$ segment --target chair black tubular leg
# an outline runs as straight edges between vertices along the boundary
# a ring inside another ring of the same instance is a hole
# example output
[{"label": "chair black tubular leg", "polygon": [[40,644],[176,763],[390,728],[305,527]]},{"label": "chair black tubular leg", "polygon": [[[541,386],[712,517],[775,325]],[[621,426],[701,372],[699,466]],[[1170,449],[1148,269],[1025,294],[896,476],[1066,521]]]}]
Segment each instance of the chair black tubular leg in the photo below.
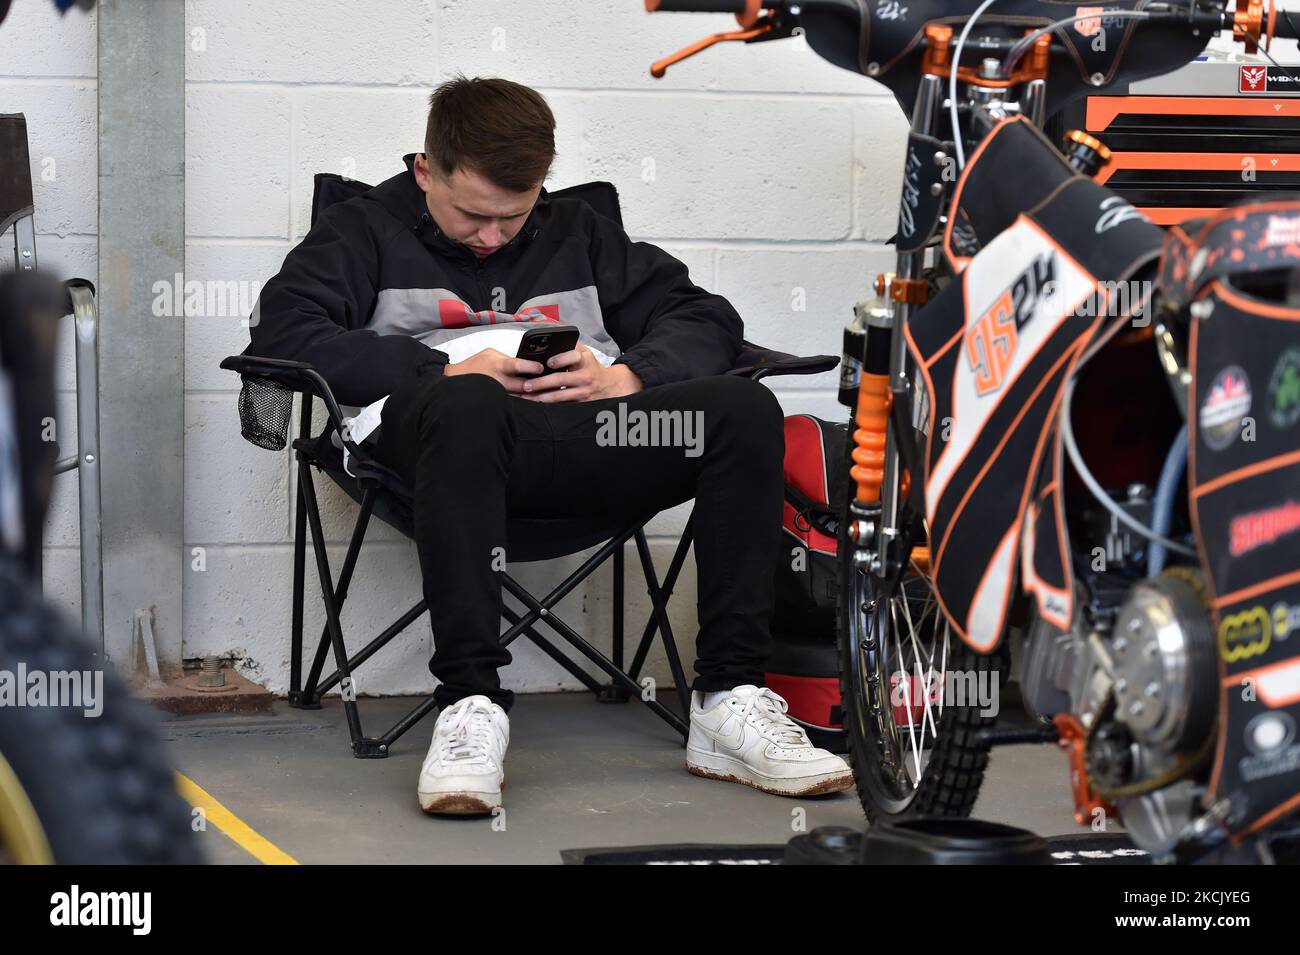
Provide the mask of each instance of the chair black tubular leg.
[{"label": "chair black tubular leg", "polygon": [[641,697],[641,687],[627,674],[615,667],[611,661],[560,618],[550,614],[542,616],[540,612],[547,608],[507,574],[503,578],[503,583],[512,594],[533,612],[523,620],[530,622],[540,617],[564,639],[616,682],[641,699],[644,704],[685,737],[689,729],[679,716],[666,708],[655,699],[645,699]]},{"label": "chair black tubular leg", "polygon": [[[297,464],[294,476],[294,489],[296,500],[295,515],[291,643],[291,663],[289,704],[294,707],[303,705],[312,706],[319,705],[315,699],[304,698],[301,685],[302,651],[304,610],[306,525],[304,500],[301,484],[301,470],[305,457],[303,452],[295,450],[293,457]],[[299,396],[299,437],[305,439],[310,438],[311,414],[311,396],[302,392]]]},{"label": "chair black tubular leg", "polygon": [[[660,590],[665,605],[671,596],[692,540],[693,513],[686,525]],[[640,672],[659,626],[657,615],[652,612],[646,623],[629,673],[635,678]]]},{"label": "chair black tubular leg", "polygon": [[302,694],[304,704],[311,702],[317,709],[319,705],[321,691],[319,685],[320,676],[330,644],[328,625],[322,628],[322,634],[314,653],[311,667],[308,674],[307,682]]},{"label": "chair black tubular leg", "polygon": [[376,491],[371,487],[364,491],[361,505],[345,557],[339,580],[335,588],[336,600],[341,608],[346,597],[358,557],[375,503]]},{"label": "chair black tubular leg", "polygon": [[[329,564],[316,496],[310,474],[306,474],[300,486],[303,490],[322,596],[326,611],[328,629],[338,667],[345,678],[349,676],[347,656],[341,630],[341,626],[332,586],[332,575]],[[344,694],[343,704],[355,752],[357,746],[363,737],[355,696],[350,692]]]},{"label": "chair black tubular leg", "polygon": [[663,634],[665,650],[673,676],[679,703],[682,713],[688,717],[691,711],[691,692],[690,683],[685,674],[672,632],[669,628]]},{"label": "chair black tubular leg", "polygon": [[[350,583],[374,506],[376,493],[372,487],[364,491],[359,513],[351,536],[338,582],[334,589],[334,598],[340,615],[346,600]],[[318,701],[320,695],[328,690],[329,686],[317,686],[323,668],[329,633],[327,624],[322,631],[308,680],[308,688],[312,696]]]},{"label": "chair black tubular leg", "polygon": [[508,572],[502,575],[504,589],[529,607],[530,612],[500,637],[503,646],[508,646],[529,627],[540,619],[547,619],[553,607],[575,587],[589,576],[609,555],[616,548],[620,548],[634,530],[630,529],[623,534],[606,542],[564,581],[539,601],[516,581]]},{"label": "chair black tubular leg", "polygon": [[[600,692],[603,688],[601,684],[549,641],[536,632],[535,628],[529,627],[522,633],[559,665],[594,692]],[[523,618],[509,607],[503,607],[503,617],[514,626]]]},{"label": "chair black tubular leg", "polygon": [[435,697],[430,695],[394,725],[379,738],[365,740],[360,752],[354,746],[354,751],[359,758],[381,758],[386,756],[393,743],[433,710],[437,708]]},{"label": "chair black tubular leg", "polygon": [[[690,714],[690,691],[689,682],[684,673],[675,637],[665,613],[662,638],[676,685],[683,714]],[[681,569],[692,539],[690,523],[688,523],[666,579],[666,586],[662,591],[661,604],[665,609]],[[648,568],[652,574],[652,568]]]},{"label": "chair black tubular leg", "polygon": [[605,543],[579,566],[576,570],[543,598],[540,606],[546,608],[553,607],[581,583],[615,551],[621,548],[628,538],[634,533],[636,529],[630,529]]},{"label": "chair black tubular leg", "polygon": [[[434,696],[429,696],[380,737],[376,738],[364,738],[354,743],[354,754],[359,758],[382,758],[387,756],[390,748],[396,740],[437,707]],[[530,626],[526,626],[521,632],[527,636],[545,652],[593,691],[600,689],[600,684]],[[377,637],[367,649],[373,652],[426,609],[426,605],[423,601],[404,617],[405,623],[400,621],[389,629],[394,633]],[[509,607],[503,607],[503,616],[515,626],[524,619]],[[333,675],[321,684],[322,692],[328,689],[337,675]],[[353,666],[363,661],[363,651],[354,658]]]},{"label": "chair black tubular leg", "polygon": [[[297,706],[302,700],[301,685],[305,574],[306,518],[303,495],[297,476],[294,481],[296,498],[293,565],[290,684],[289,701],[291,706]],[[302,452],[296,452],[301,463]]]},{"label": "chair black tubular leg", "polygon": [[320,704],[321,689],[319,685],[320,677],[330,645],[328,624],[323,629],[314,653],[306,684],[302,692],[303,705],[312,708],[319,708]]},{"label": "chair black tubular leg", "polygon": [[637,529],[635,536],[636,544],[652,605],[652,612],[658,620],[660,633],[676,688],[683,714],[689,717],[690,711],[690,700],[688,683],[682,667],[666,609],[666,600],[659,586],[650,551],[643,530]]},{"label": "chair black tubular leg", "polygon": [[[613,662],[618,669],[624,670],[624,609],[625,554],[622,544],[613,553],[612,569],[613,587],[612,628],[611,644]],[[602,686],[597,692],[597,701],[604,703],[626,703],[631,697],[624,687],[613,681]]]},{"label": "chair black tubular leg", "polygon": [[[427,604],[423,599],[405,613],[348,660],[348,673],[353,672],[374,654],[424,613],[427,608]],[[321,680],[318,689],[318,693],[325,693],[337,685],[345,674],[336,669],[333,673]]]},{"label": "chair black tubular leg", "polygon": [[612,572],[613,577],[612,657],[616,666],[622,669],[624,653],[624,601],[625,555],[622,545],[614,551]]}]

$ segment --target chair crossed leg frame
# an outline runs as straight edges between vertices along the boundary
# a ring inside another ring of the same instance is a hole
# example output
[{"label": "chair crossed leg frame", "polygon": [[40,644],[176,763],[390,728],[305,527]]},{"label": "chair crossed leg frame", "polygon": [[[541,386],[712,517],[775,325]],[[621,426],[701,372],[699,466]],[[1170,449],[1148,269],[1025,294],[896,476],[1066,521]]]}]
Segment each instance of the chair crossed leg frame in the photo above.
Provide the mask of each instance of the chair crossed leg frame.
[{"label": "chair crossed leg frame", "polygon": [[[636,697],[686,739],[688,724],[657,700],[652,683],[644,686],[637,680],[656,633],[660,633],[683,714],[690,713],[690,695],[666,609],[691,542],[693,517],[686,525],[663,582],[659,583],[642,525],[636,523],[603,545],[540,601],[505,572],[502,586],[527,609],[522,615],[503,604],[503,617],[512,625],[500,639],[504,646],[523,634],[604,702],[623,702]],[[337,583],[333,582],[311,470],[313,464],[301,450],[297,450],[297,500],[294,555],[290,705],[297,708],[319,708],[321,695],[339,686],[354,754],[358,758],[386,758],[392,744],[437,706],[430,695],[379,737],[363,734],[352,672],[426,611],[428,602],[422,599],[350,658],[343,639],[340,615],[379,490],[373,486],[366,487]],[[555,614],[554,606],[613,555],[613,594],[612,661]],[[634,538],[652,608],[629,670],[623,670],[624,544]],[[305,532],[309,524],[326,619],[306,682],[302,686],[303,612],[305,581]],[[603,685],[534,628],[540,620],[608,676],[611,682]],[[332,649],[336,670],[322,679],[326,653]]]}]

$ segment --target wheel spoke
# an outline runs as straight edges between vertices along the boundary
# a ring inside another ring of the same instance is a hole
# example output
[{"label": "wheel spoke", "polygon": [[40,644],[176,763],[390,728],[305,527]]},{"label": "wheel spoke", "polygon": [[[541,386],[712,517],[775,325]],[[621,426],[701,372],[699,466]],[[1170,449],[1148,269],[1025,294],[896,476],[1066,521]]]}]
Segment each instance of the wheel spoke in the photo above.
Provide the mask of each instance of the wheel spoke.
[{"label": "wheel spoke", "polygon": [[927,663],[926,675],[922,675],[921,666],[923,655],[917,640],[915,628],[911,619],[910,610],[905,597],[903,603],[904,614],[907,619],[910,641],[915,654],[915,662],[918,674],[924,680],[923,698],[925,710],[922,725],[922,736],[924,740],[924,726],[927,719],[936,738],[937,736],[937,729],[930,705],[930,684],[928,674],[934,671],[929,662],[933,660],[932,653]]},{"label": "wheel spoke", "polygon": [[[946,689],[946,666],[948,657],[949,645],[949,637],[952,629],[945,618],[941,623],[943,632],[942,645],[942,660],[940,672]],[[946,694],[941,692],[940,696],[939,713],[940,719],[942,716]]]},{"label": "wheel spoke", "polygon": [[[870,761],[873,782],[865,784],[885,793],[894,806],[888,813],[903,813],[916,796],[940,741],[940,725],[943,721],[951,630],[928,577],[913,562],[908,575],[897,581],[888,598],[879,596],[889,586],[857,566],[847,578],[845,599],[853,611],[846,624],[848,637],[853,639],[850,674],[860,708],[853,726],[869,740],[875,753]],[[899,698],[906,711],[900,716],[894,702]],[[922,694],[923,706],[916,707],[916,693]]]},{"label": "wheel spoke", "polygon": [[[917,743],[912,712],[912,688],[910,684],[910,675],[903,663],[902,644],[897,622],[896,603],[891,598],[890,605],[891,624],[895,635],[896,656],[895,654],[896,669],[905,687],[906,697],[904,704],[904,710],[907,716],[908,738],[911,747],[916,773],[915,778],[912,784],[914,789],[919,784],[921,776],[920,753]],[[906,607],[906,602],[904,597],[904,607]]]}]

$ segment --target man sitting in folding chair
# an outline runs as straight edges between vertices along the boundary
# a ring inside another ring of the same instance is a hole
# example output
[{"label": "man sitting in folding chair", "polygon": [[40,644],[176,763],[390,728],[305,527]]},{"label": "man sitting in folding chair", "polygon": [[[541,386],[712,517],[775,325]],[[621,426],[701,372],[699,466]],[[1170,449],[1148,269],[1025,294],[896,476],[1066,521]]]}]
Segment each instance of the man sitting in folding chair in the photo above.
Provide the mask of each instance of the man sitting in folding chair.
[{"label": "man sitting in folding chair", "polygon": [[[310,362],[342,403],[368,407],[352,421],[352,441],[372,441],[374,455],[413,487],[415,537],[436,646],[431,662],[440,712],[417,785],[422,808],[433,813],[483,813],[499,806],[513,692],[501,688],[498,672],[512,657],[499,641],[508,515],[544,518],[598,515],[630,520],[695,498],[699,630],[686,765],[696,775],[747,784],[769,793],[799,796],[839,791],[852,785],[844,760],[812,745],[778,695],[763,686],[782,510],[783,414],[776,397],[758,381],[726,375],[741,348],[742,321],[728,301],[693,285],[683,264],[654,245],[632,242],[620,226],[577,199],[549,199],[542,187],[555,155],[554,117],[540,93],[507,80],[458,78],[443,85],[431,97],[424,154],[406,157],[408,169],[359,197],[330,206],[261,292],[251,347],[260,356]],[[515,356],[526,329],[576,325],[579,343],[542,364]]]}]

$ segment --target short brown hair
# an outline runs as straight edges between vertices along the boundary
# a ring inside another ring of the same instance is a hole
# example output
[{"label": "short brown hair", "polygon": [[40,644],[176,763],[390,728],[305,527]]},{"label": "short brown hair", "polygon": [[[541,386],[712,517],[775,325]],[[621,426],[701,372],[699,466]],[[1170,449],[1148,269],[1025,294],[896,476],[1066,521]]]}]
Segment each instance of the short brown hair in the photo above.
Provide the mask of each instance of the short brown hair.
[{"label": "short brown hair", "polygon": [[448,177],[459,167],[476,172],[505,190],[527,192],[544,181],[555,157],[554,116],[543,97],[531,88],[500,78],[467,78],[461,75],[440,85],[431,96],[425,143],[426,160]]}]

